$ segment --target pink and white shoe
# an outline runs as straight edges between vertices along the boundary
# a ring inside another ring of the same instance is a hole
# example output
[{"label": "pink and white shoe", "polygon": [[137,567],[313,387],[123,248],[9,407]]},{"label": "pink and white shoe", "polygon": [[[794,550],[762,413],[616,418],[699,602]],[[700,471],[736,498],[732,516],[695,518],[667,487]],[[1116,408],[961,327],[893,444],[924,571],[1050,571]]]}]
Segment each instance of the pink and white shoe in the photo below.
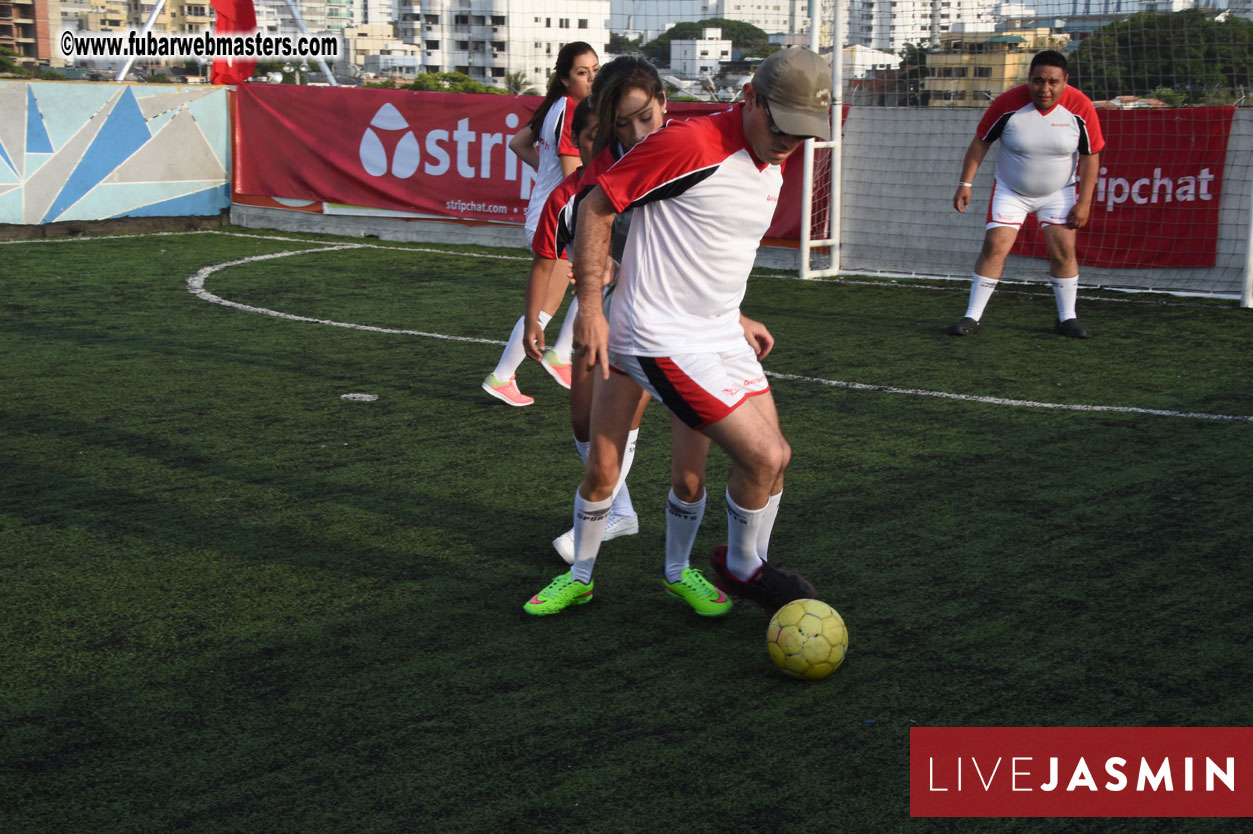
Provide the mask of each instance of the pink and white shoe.
[{"label": "pink and white shoe", "polygon": [[493,373],[487,376],[481,387],[492,396],[511,406],[518,407],[533,405],[534,399],[521,393],[516,386],[516,376],[511,376],[508,380],[503,381]]},{"label": "pink and white shoe", "polygon": [[571,388],[571,362],[562,362],[554,350],[549,349],[544,352],[541,361],[541,365],[557,383],[567,390]]}]

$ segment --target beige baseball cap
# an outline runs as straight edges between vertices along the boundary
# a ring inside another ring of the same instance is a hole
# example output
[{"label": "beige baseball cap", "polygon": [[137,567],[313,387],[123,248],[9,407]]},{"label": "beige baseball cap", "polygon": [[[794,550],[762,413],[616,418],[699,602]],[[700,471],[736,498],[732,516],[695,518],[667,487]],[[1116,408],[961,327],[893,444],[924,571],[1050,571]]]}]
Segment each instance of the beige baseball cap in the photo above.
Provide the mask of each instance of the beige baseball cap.
[{"label": "beige baseball cap", "polygon": [[807,48],[795,47],[777,50],[762,61],[752,78],[751,82],[756,91],[768,100],[769,110],[778,128],[794,136],[813,136],[825,140],[830,140],[831,67],[826,60]]}]

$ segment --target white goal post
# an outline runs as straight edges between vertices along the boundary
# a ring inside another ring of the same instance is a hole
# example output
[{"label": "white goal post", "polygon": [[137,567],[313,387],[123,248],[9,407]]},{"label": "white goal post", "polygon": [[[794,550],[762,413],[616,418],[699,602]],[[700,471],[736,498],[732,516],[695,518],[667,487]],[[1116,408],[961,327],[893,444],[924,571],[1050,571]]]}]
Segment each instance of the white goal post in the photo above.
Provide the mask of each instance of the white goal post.
[{"label": "white goal post", "polygon": [[[843,62],[835,57],[840,50],[832,50],[831,141],[807,140],[804,144],[802,206],[800,236],[800,277],[804,279],[839,275],[840,268],[840,238],[843,89]],[[826,209],[821,220],[815,222],[815,185],[822,182],[815,176],[818,150],[827,150]],[[841,2],[834,2],[832,6],[831,30],[837,42],[841,21]],[[815,52],[820,52],[819,26],[810,25],[810,48]],[[810,0],[810,21],[818,20],[819,0]],[[826,264],[814,266],[814,254],[825,251]],[[819,232],[815,239],[813,232],[816,226]]]}]

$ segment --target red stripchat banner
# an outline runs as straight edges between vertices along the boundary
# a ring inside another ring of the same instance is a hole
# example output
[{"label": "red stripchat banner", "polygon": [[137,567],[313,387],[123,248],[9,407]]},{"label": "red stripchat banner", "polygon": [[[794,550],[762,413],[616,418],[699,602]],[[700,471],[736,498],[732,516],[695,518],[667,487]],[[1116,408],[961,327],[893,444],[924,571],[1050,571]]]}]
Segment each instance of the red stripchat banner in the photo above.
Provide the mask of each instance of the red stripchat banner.
[{"label": "red stripchat banner", "polygon": [[[1209,267],[1215,264],[1219,226],[1219,211],[1225,160],[1234,107],[1097,111],[1107,145],[1100,155],[1100,167],[1089,223],[1078,232],[1076,248],[1080,265],[1122,268]],[[1042,235],[1033,218],[1024,227],[1012,252],[1044,259],[1047,255]]]},{"label": "red stripchat banner", "polygon": [[1253,817],[1253,728],[1119,727],[918,727],[910,730],[910,813],[919,817]]},{"label": "red stripchat banner", "polygon": [[[523,224],[535,173],[508,149],[508,142],[542,101],[538,96],[506,96],[283,85],[240,84],[235,99],[234,140],[234,194],[317,201],[473,220]],[[786,167],[780,205],[767,237],[799,240],[803,167],[799,151]],[[667,108],[670,118],[683,118],[727,108],[725,104],[674,102]]]}]

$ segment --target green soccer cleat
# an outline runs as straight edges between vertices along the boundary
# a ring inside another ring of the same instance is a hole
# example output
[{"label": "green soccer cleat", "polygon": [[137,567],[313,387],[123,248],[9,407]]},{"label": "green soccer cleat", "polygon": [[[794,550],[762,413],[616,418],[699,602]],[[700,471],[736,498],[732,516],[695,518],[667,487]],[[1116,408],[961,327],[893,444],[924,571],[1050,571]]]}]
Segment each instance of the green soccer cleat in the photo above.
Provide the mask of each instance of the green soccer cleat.
[{"label": "green soccer cleat", "polygon": [[710,617],[726,615],[732,607],[732,602],[723,592],[703,577],[699,569],[685,568],[680,580],[673,583],[662,581],[668,593],[687,602],[698,615]]},{"label": "green soccer cleat", "polygon": [[593,583],[584,584],[573,579],[569,571],[558,576],[524,605],[524,610],[531,615],[548,615],[558,613],[570,606],[585,604],[593,599]]}]

